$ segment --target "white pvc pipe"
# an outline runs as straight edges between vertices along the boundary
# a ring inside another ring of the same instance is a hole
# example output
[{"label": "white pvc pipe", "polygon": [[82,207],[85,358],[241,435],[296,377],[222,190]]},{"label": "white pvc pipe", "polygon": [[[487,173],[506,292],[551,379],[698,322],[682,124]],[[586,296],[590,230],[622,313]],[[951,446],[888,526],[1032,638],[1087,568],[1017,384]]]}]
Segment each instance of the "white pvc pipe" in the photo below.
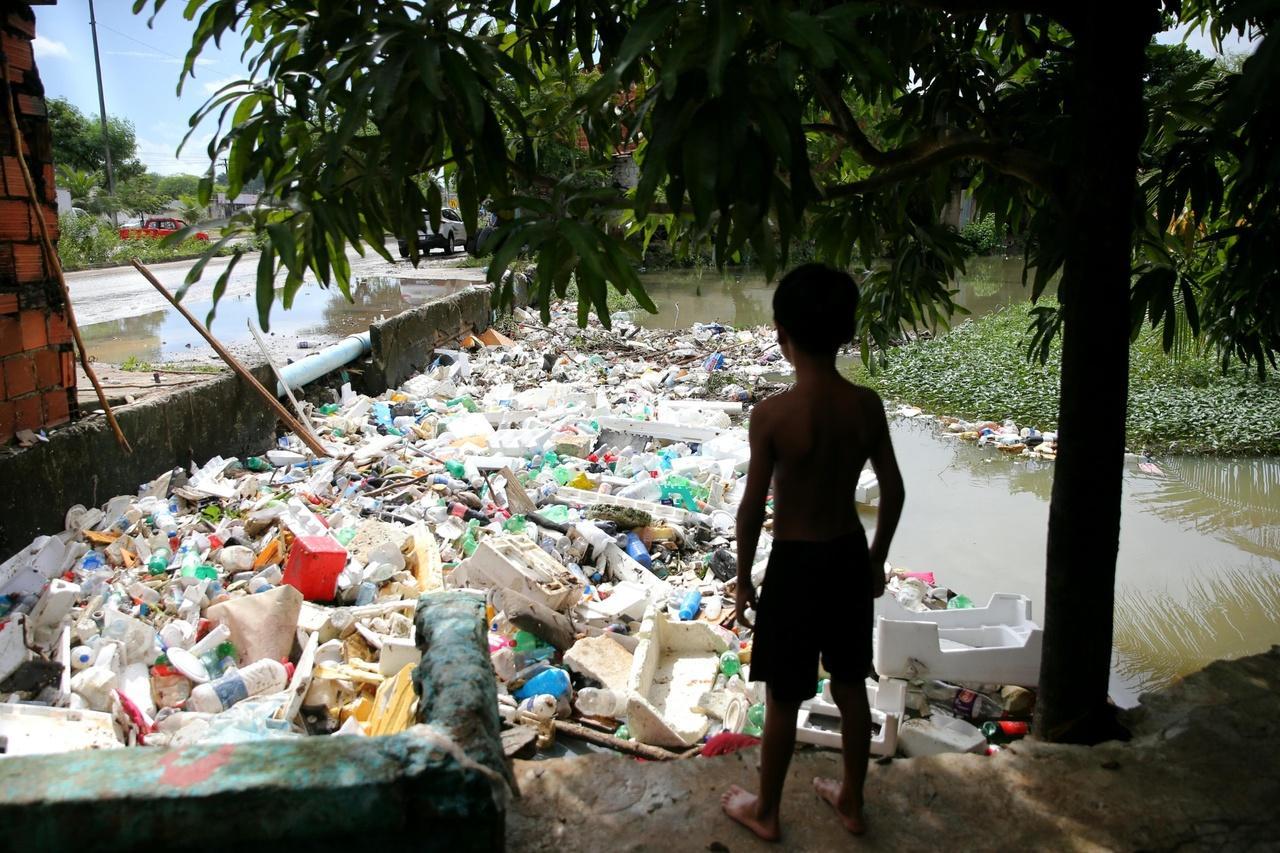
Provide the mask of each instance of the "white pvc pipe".
[{"label": "white pvc pipe", "polygon": [[[296,389],[324,375],[345,365],[371,351],[371,343],[368,331],[359,334],[348,336],[341,341],[299,361],[284,366],[281,370],[281,376],[290,389]],[[284,394],[284,389],[278,383],[277,394]]]}]

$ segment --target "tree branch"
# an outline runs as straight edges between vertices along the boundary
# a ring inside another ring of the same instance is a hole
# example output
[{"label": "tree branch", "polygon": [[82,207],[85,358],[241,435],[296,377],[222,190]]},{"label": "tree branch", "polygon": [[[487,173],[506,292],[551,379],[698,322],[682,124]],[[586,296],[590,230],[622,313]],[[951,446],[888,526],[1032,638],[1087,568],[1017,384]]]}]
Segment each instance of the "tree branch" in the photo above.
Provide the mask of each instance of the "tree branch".
[{"label": "tree branch", "polygon": [[996,14],[1003,13],[1044,15],[1057,18],[1070,12],[1069,3],[1052,0],[892,0],[894,5],[928,9],[961,14]]},{"label": "tree branch", "polygon": [[1002,173],[1019,179],[1044,193],[1052,193],[1052,179],[1049,163],[1033,153],[1007,145],[974,138],[966,138],[946,144],[939,144],[917,158],[894,165],[863,180],[833,186],[826,189],[824,195],[829,199],[848,197],[876,191],[900,182],[933,168],[959,159],[971,159],[983,162]]}]

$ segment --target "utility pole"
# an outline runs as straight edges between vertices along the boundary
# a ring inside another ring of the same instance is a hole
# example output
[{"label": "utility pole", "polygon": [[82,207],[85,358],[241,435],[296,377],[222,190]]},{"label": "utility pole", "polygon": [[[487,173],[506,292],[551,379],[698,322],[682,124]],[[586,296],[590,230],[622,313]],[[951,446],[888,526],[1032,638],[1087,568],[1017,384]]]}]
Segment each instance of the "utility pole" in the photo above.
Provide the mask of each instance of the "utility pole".
[{"label": "utility pole", "polygon": [[[115,189],[113,167],[109,145],[108,124],[108,119],[106,110],[95,15],[93,0],[88,0],[98,91],[100,110],[100,119],[105,158],[105,169],[107,182],[108,194],[114,197]],[[117,224],[117,212],[113,209],[111,213],[113,225]]]}]

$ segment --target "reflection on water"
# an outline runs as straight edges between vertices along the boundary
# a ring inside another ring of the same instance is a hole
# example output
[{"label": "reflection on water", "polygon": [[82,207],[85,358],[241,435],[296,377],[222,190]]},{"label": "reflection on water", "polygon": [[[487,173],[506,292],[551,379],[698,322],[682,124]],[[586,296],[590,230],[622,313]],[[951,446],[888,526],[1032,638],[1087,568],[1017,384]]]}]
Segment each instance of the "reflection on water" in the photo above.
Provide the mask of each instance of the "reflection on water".
[{"label": "reflection on water", "polygon": [[1161,487],[1143,496],[1144,504],[1162,517],[1189,525],[1210,535],[1222,536],[1242,550],[1259,556],[1273,556],[1280,553],[1280,504],[1276,501],[1280,492],[1280,459],[1263,457],[1238,459],[1203,457],[1183,457],[1162,462],[1161,466],[1167,476],[1159,481]]},{"label": "reflection on water", "polygon": [[1138,590],[1123,585],[1118,587],[1115,608],[1114,646],[1117,674],[1137,693],[1165,686],[1219,658],[1234,658],[1263,650],[1280,641],[1280,576],[1273,571],[1224,568],[1215,573],[1187,578],[1181,598],[1164,591]]},{"label": "reflection on water", "polygon": [[[695,323],[722,322],[740,328],[769,324],[772,320],[771,303],[774,285],[766,282],[763,273],[748,270],[720,273],[714,270],[679,270],[645,274],[640,278],[658,308],[658,314],[636,313],[637,322],[648,328],[683,328]],[[979,316],[1027,297],[1028,291],[1022,286],[1022,261],[1016,258],[1006,259],[994,256],[971,259],[964,274],[954,283],[956,304],[969,310],[971,316]]]},{"label": "reflection on water", "polygon": [[[458,280],[420,280],[380,277],[359,278],[352,286],[350,301],[335,287],[323,288],[313,282],[300,287],[289,310],[277,305],[271,313],[271,334],[328,340],[367,330],[371,322],[394,315],[467,286],[473,282]],[[187,357],[194,350],[208,346],[198,332],[174,309],[87,325],[82,330],[90,355],[105,363],[121,363],[131,356],[143,361],[157,362]],[[250,341],[246,320],[258,325],[256,299],[251,293],[220,299],[210,330],[222,343],[230,345]],[[183,304],[202,323],[212,304],[210,299]]]}]

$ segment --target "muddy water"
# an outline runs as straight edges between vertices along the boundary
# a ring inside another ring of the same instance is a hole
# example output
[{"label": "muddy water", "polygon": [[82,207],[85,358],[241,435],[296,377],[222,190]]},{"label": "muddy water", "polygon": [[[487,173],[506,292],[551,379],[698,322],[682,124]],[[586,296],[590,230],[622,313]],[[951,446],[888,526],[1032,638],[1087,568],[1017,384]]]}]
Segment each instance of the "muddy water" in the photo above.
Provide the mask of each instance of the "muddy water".
[{"label": "muddy water", "polygon": [[[1254,653],[1280,642],[1280,458],[1235,459],[1184,457],[1158,460],[1163,475],[1142,474],[1132,461],[1126,466],[1117,575],[1112,696],[1122,704],[1133,704],[1141,692],[1198,669],[1213,659]],[[928,421],[897,418],[890,426],[909,493],[890,559],[897,565],[936,572],[938,581],[981,602],[994,592],[1015,592],[1031,596],[1037,616],[1043,616],[1045,539],[1053,472],[1052,463],[1013,461],[996,452],[942,436]],[[646,283],[662,313],[638,318],[645,325],[673,328],[719,320],[738,327],[768,323],[771,290],[758,275],[736,279],[685,274],[646,277]],[[958,284],[957,301],[977,316],[1025,296],[1019,262],[982,258]],[[874,526],[874,512],[863,516],[868,530]]]},{"label": "muddy water", "polygon": [[[336,287],[322,288],[317,284],[306,284],[296,293],[292,307],[284,311],[278,303],[272,312],[269,338],[288,340],[296,350],[297,342],[322,343],[368,330],[370,323],[438,298],[470,283],[448,279],[418,281],[405,278],[366,278],[355,281],[349,302]],[[88,325],[82,329],[89,353],[102,362],[118,364],[133,356],[144,363],[183,360],[212,354],[205,341],[178,312],[170,308]],[[254,346],[245,321],[258,325],[256,301],[252,294],[242,294],[221,299],[209,331],[235,351]],[[204,323],[212,301],[201,300],[183,304],[198,319]]]}]

